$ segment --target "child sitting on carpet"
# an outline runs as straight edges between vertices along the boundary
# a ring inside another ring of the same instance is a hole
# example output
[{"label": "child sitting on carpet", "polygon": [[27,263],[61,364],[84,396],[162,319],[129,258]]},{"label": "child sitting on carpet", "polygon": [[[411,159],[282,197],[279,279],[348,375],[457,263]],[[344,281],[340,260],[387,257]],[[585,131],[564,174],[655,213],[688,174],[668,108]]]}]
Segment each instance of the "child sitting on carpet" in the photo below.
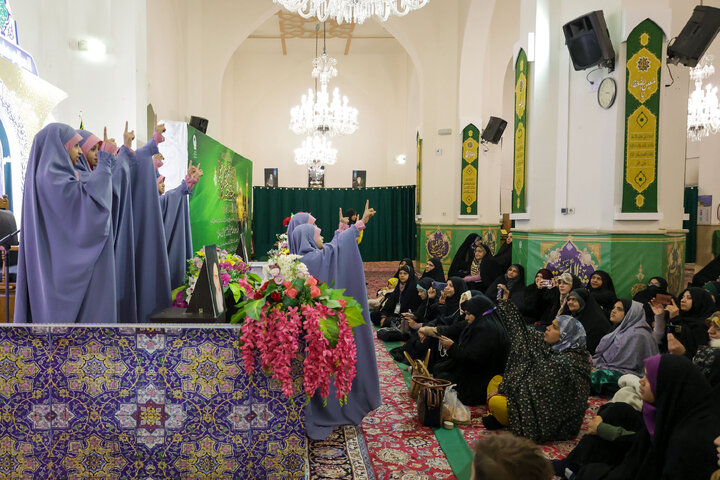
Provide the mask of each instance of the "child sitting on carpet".
[{"label": "child sitting on carpet", "polygon": [[381,310],[388,297],[393,293],[398,283],[398,279],[393,277],[393,278],[388,279],[387,286],[385,289],[380,289],[377,291],[376,298],[372,299],[368,299],[369,309],[371,311]]}]

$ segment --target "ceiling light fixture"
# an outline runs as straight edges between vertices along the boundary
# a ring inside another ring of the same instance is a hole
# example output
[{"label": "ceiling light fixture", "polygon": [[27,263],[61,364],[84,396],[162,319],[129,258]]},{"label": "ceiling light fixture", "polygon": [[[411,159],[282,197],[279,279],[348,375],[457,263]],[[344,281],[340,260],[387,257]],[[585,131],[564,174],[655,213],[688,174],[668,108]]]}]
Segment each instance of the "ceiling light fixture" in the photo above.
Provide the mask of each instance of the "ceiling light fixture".
[{"label": "ceiling light fixture", "polygon": [[391,15],[403,16],[426,5],[429,0],[273,0],[274,4],[279,4],[289,11],[298,13],[302,18],[309,18],[316,17],[321,23],[333,18],[339,25],[344,22],[361,24],[370,17],[375,17],[380,21],[386,21]]}]

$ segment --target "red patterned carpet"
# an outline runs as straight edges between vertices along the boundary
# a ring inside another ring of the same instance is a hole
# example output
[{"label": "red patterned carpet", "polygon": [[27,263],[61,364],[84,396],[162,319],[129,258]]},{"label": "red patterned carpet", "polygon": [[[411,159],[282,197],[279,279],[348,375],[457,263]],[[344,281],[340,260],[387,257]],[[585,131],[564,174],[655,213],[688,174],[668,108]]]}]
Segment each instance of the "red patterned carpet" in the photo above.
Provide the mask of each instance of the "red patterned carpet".
[{"label": "red patterned carpet", "polygon": [[[589,397],[589,407],[586,412],[582,427],[578,437],[574,440],[568,441],[552,442],[542,445],[541,448],[547,457],[552,460],[556,459],[565,458],[572,450],[586,432],[589,420],[594,417],[597,411],[608,400],[598,397]],[[489,435],[498,434],[507,430],[487,431],[482,424],[481,418],[486,412],[486,406],[471,407],[472,416],[472,420],[470,425],[460,427],[464,437],[471,446],[479,439]]]},{"label": "red patterned carpet", "polygon": [[362,430],[375,474],[378,479],[400,479],[404,480],[429,479],[446,479],[455,478],[443,452],[431,428],[423,427],[417,420],[415,403],[410,396],[407,387],[397,366],[388,353],[383,343],[375,337],[375,348],[377,357],[383,405],[365,418],[362,424]]}]

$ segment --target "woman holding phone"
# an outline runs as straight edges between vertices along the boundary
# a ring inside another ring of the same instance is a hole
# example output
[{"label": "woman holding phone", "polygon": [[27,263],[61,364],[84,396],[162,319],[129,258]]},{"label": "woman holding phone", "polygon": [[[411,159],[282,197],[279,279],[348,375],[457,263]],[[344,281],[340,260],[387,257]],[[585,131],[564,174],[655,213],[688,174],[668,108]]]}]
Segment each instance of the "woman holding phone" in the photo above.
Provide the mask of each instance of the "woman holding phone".
[{"label": "woman holding phone", "polygon": [[709,344],[709,339],[705,320],[714,312],[714,303],[710,293],[701,288],[692,287],[683,291],[680,297],[680,307],[671,297],[670,304],[663,306],[664,300],[659,295],[649,302],[655,317],[653,334],[660,347],[661,352],[667,352],[677,355],[685,355],[691,360],[697,351],[699,346]]}]

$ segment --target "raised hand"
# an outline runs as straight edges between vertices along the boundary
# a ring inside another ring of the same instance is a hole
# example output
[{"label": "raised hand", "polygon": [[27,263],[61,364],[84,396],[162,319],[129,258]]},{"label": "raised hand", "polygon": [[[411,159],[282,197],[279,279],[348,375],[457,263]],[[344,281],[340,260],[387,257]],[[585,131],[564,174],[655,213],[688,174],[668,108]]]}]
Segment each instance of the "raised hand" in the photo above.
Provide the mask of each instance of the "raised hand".
[{"label": "raised hand", "polygon": [[654,297],[651,301],[650,299],[649,305],[654,315],[660,315],[664,314],[665,310],[665,309],[661,303],[657,302]]},{"label": "raised hand", "polygon": [[671,305],[667,305],[665,309],[669,314],[669,317],[672,318],[679,316],[679,308],[676,304],[674,299],[671,298]]},{"label": "raised hand", "polygon": [[158,124],[158,118],[157,114],[155,114],[154,119],[154,132],[162,136],[162,135],[166,130],[164,124]]},{"label": "raised hand", "polygon": [[349,218],[347,217],[343,217],[342,208],[339,208],[339,222],[346,224],[349,224]]},{"label": "raised hand", "polygon": [[132,144],[132,142],[135,138],[135,135],[134,130],[130,131],[129,130],[128,121],[126,121],[124,132],[123,134],[124,144],[126,147],[131,148]]},{"label": "raised hand", "polygon": [[367,223],[376,213],[376,211],[372,208],[370,208],[369,204],[369,200],[366,200],[365,211],[364,211],[362,219],[363,223],[367,224]]},{"label": "raised hand", "polygon": [[116,142],[114,138],[108,138],[107,133],[107,127],[105,126],[104,128],[103,143],[110,143],[115,146],[116,146]]}]

